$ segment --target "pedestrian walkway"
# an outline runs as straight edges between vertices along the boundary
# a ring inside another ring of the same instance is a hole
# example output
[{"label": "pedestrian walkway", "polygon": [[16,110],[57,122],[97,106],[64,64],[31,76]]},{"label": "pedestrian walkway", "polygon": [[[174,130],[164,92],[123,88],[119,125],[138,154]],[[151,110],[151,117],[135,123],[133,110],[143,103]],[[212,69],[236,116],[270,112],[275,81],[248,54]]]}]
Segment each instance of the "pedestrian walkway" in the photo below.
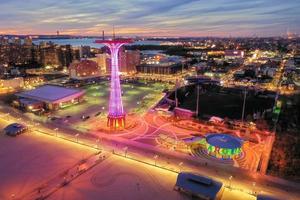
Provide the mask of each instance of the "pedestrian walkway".
[{"label": "pedestrian walkway", "polygon": [[60,189],[66,186],[72,182],[74,180],[83,174],[90,170],[110,156],[110,153],[104,152],[98,152],[95,154],[93,154],[88,157],[83,159],[76,163],[68,169],[60,173],[56,176],[39,185],[39,186],[34,189],[18,199],[21,200],[42,200],[47,198]]}]

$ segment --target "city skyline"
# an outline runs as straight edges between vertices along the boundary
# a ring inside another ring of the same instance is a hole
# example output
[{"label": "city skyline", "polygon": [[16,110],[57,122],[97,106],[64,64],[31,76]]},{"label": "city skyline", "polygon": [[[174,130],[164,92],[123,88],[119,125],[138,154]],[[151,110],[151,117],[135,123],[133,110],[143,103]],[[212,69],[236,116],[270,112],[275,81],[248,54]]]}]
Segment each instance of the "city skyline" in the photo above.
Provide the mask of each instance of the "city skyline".
[{"label": "city skyline", "polygon": [[101,35],[101,30],[112,31],[112,25],[116,26],[119,35],[138,36],[176,36],[186,37],[217,36],[222,37],[235,36],[281,36],[288,32],[300,34],[300,14],[298,11],[300,7],[300,2],[289,0],[283,2],[278,0],[273,1],[269,0],[240,1],[234,0],[214,0],[209,2],[188,0],[145,1],[141,0],[99,2],[94,0],[82,1],[71,1],[44,0],[37,3],[32,0],[24,2],[16,0],[10,1],[4,1],[0,0],[2,9],[0,27],[0,34],[55,34],[58,29],[61,34],[80,35]]},{"label": "city skyline", "polygon": [[300,199],[300,6],[300,0],[114,0],[107,1],[86,0],[0,0],[0,103],[0,199],[80,200],[119,200],[211,199],[226,200],[296,200]]}]

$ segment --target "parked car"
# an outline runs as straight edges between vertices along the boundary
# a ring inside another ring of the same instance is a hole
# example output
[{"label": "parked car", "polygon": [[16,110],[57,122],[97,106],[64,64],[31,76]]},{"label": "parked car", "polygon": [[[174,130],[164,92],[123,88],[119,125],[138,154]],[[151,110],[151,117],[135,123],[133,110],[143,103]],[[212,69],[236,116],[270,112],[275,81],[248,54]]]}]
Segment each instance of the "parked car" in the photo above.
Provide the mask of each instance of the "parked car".
[{"label": "parked car", "polygon": [[95,117],[99,116],[101,113],[102,112],[99,112],[95,114]]},{"label": "parked car", "polygon": [[86,116],[85,115],[81,116],[81,118],[84,122],[85,121],[90,118],[90,116]]},{"label": "parked car", "polygon": [[50,119],[52,121],[58,120],[59,118],[55,116],[49,116],[48,119]]},{"label": "parked car", "polygon": [[5,134],[9,136],[14,136],[14,137],[27,131],[28,130],[27,126],[26,126],[22,124],[16,123],[12,123],[14,124],[11,124],[7,126],[3,129],[4,133]]}]

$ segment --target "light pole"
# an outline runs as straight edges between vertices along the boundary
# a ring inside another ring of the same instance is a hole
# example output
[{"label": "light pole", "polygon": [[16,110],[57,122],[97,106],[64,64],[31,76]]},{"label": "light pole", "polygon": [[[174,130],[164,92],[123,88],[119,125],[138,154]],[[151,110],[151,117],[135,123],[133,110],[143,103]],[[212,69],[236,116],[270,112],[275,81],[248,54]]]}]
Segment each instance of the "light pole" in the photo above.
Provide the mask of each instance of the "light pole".
[{"label": "light pole", "polygon": [[175,107],[178,107],[178,79],[176,79],[175,90]]},{"label": "light pole", "polygon": [[198,117],[199,113],[199,86],[197,83],[197,96],[196,109],[196,117]]},{"label": "light pole", "polygon": [[97,149],[99,149],[99,145],[100,139],[98,139],[100,138],[96,139],[96,143]]},{"label": "light pole", "polygon": [[125,148],[124,146],[124,156],[126,159],[128,149],[127,145]]},{"label": "light pole", "polygon": [[231,189],[231,185],[233,176],[231,175],[229,178],[229,189]]},{"label": "light pole", "polygon": [[181,173],[182,169],[183,162],[180,162],[179,165],[179,173],[180,171]]},{"label": "light pole", "polygon": [[56,128],[54,129],[55,133],[55,136],[58,137],[58,128]]},{"label": "light pole", "polygon": [[152,158],[154,158],[154,163],[156,167],[157,164],[157,160],[159,156],[157,155],[156,155]]},{"label": "light pole", "polygon": [[253,187],[253,194],[256,194],[255,190],[256,182],[254,182],[252,183]]},{"label": "light pole", "polygon": [[78,144],[78,140],[79,134],[78,132],[75,136],[76,137],[76,141]]}]

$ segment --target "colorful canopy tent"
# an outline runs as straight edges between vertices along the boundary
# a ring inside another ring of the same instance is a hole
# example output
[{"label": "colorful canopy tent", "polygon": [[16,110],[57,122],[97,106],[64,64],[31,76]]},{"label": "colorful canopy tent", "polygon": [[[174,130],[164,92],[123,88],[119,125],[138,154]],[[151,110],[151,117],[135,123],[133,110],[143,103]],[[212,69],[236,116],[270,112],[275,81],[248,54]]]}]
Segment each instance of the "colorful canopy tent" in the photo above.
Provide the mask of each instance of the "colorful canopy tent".
[{"label": "colorful canopy tent", "polygon": [[206,135],[206,149],[208,154],[221,159],[231,159],[240,156],[242,152],[242,148],[243,142],[240,138],[227,134],[210,134]]}]

